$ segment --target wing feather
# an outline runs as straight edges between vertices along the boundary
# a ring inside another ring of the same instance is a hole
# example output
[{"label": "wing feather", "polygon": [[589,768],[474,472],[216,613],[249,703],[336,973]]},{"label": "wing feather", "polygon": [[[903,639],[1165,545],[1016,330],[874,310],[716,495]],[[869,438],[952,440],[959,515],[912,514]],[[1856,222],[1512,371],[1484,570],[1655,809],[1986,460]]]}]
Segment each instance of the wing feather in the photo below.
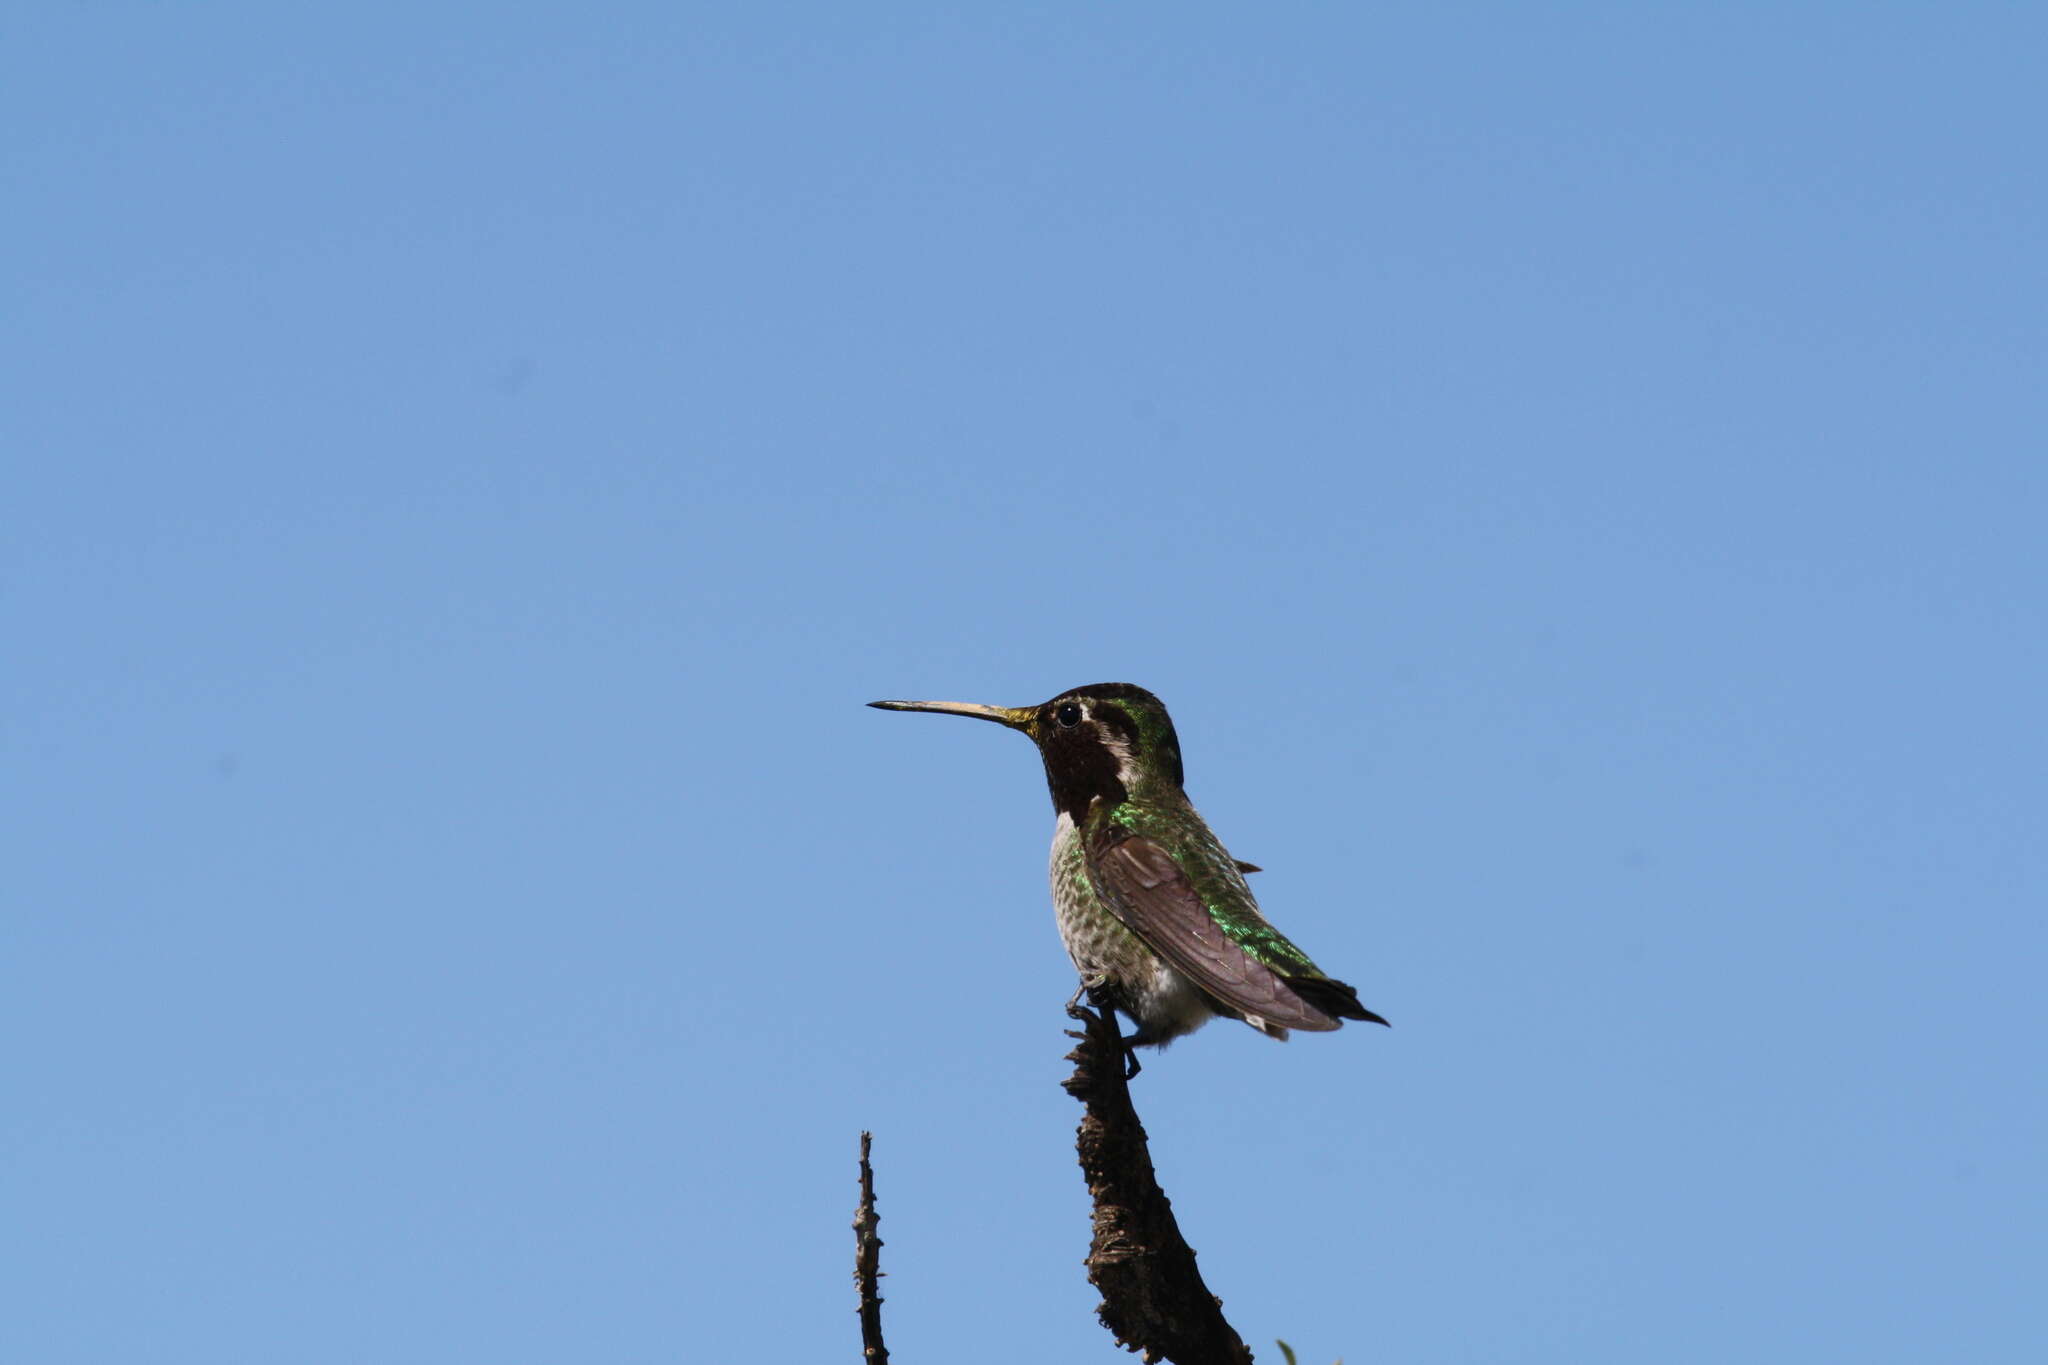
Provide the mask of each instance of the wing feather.
[{"label": "wing feather", "polygon": [[1275,1026],[1326,1032],[1340,1027],[1337,1019],[1308,1003],[1290,988],[1286,978],[1248,953],[1220,925],[1167,849],[1150,839],[1136,835],[1091,850],[1089,873],[1111,910],[1165,961],[1223,1004]]}]

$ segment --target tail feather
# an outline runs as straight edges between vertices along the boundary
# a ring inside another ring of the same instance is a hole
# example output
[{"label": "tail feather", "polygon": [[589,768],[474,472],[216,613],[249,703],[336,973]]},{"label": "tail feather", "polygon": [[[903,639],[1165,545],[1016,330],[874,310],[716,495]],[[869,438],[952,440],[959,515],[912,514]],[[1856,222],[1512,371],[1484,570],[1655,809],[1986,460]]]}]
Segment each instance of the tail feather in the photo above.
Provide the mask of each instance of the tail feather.
[{"label": "tail feather", "polygon": [[1389,1027],[1387,1020],[1362,1006],[1353,987],[1343,982],[1325,977],[1288,976],[1283,978],[1289,988],[1311,1006],[1335,1017],[1376,1023]]}]

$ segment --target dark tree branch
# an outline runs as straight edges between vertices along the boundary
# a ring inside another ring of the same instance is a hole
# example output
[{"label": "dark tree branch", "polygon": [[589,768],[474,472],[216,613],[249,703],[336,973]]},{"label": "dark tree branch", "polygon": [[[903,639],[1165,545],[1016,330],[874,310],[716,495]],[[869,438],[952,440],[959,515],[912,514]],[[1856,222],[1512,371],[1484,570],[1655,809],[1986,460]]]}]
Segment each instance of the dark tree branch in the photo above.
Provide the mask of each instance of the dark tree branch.
[{"label": "dark tree branch", "polygon": [[1068,1011],[1086,1030],[1069,1035],[1081,1040],[1068,1057],[1077,1067],[1064,1086],[1085,1107],[1076,1146],[1094,1204],[1092,1243],[1086,1262],[1090,1281],[1104,1297],[1097,1314],[1120,1344],[1152,1363],[1163,1359],[1178,1365],[1249,1365],[1253,1356],[1222,1314],[1220,1302],[1206,1287],[1153,1171],[1145,1132],[1130,1099],[1126,1075],[1126,1052],[1113,1011],[1103,1008],[1092,1011],[1073,1004]]},{"label": "dark tree branch", "polygon": [[882,1298],[879,1292],[879,1251],[883,1244],[875,1230],[877,1219],[870,1157],[871,1133],[862,1131],[859,1144],[860,1200],[852,1226],[856,1233],[856,1282],[859,1293],[859,1309],[863,1346],[863,1360],[886,1365],[888,1352],[883,1340],[880,1313]]}]

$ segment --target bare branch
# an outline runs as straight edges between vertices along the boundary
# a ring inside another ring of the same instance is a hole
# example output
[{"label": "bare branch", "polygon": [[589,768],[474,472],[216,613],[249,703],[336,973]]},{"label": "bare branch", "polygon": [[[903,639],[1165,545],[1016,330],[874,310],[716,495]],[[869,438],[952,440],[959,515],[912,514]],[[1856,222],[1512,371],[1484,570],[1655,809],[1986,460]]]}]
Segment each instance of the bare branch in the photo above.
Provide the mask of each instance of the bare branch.
[{"label": "bare branch", "polygon": [[1126,1075],[1126,1051],[1112,1010],[1093,1011],[1074,1005],[1068,1012],[1085,1027],[1068,1059],[1077,1065],[1064,1087],[1085,1106],[1076,1147],[1094,1204],[1092,1243],[1086,1263],[1090,1281],[1104,1297],[1097,1314],[1120,1344],[1152,1363],[1163,1359],[1178,1365],[1250,1365],[1252,1354],[1222,1314],[1220,1302],[1206,1287],[1155,1175],[1143,1127],[1131,1102]]},{"label": "bare branch", "polygon": [[885,1365],[889,1355],[882,1336],[880,1308],[883,1301],[879,1291],[879,1253],[883,1243],[875,1231],[877,1222],[870,1155],[871,1133],[862,1131],[859,1145],[860,1200],[852,1226],[856,1233],[856,1272],[864,1361]]}]

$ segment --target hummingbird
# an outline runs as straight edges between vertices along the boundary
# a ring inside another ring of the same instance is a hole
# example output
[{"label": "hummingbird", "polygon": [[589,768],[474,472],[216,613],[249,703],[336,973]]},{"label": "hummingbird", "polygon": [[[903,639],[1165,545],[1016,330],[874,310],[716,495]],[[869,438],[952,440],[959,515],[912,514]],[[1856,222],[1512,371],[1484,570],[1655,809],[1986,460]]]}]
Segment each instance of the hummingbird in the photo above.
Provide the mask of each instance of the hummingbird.
[{"label": "hummingbird", "polygon": [[1138,1029],[1123,1041],[1135,1076],[1135,1046],[1160,1047],[1219,1016],[1238,1020],[1282,1042],[1292,1030],[1333,1031],[1346,1019],[1387,1024],[1360,1003],[1353,987],[1328,976],[1262,915],[1245,876],[1259,868],[1232,858],[1185,795],[1181,747],[1167,709],[1153,693],[1129,683],[1102,683],[1069,690],[1036,707],[1012,708],[956,702],[887,700],[869,703],[880,709],[961,715],[994,722],[1029,735],[1040,752],[1056,817],[1050,864],[1052,896],[1060,935],[1086,991],[1098,1006],[1122,1011]]}]

